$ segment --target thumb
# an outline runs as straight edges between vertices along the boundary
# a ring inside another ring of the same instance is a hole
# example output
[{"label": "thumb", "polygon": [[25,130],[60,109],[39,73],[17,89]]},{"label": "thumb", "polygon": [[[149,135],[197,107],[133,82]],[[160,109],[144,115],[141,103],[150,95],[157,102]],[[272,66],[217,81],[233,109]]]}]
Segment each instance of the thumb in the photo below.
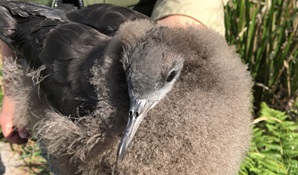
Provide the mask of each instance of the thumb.
[{"label": "thumb", "polygon": [[10,97],[4,96],[2,110],[0,114],[0,125],[2,129],[2,132],[6,140],[10,142],[19,144],[26,143],[27,141],[27,139],[23,139],[19,137],[18,132],[17,132],[14,130],[13,117],[15,107],[15,103]]},{"label": "thumb", "polygon": [[0,123],[4,137],[8,137],[12,133],[14,129],[13,128],[13,120],[14,102],[11,101],[8,97],[4,97],[3,102],[2,110],[1,112],[0,119]]}]

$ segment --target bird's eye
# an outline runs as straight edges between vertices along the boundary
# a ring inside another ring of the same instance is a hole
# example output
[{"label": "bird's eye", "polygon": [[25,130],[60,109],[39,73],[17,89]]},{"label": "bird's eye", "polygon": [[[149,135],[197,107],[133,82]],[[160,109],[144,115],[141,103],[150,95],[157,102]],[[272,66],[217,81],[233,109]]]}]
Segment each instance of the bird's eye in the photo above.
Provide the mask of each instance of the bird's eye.
[{"label": "bird's eye", "polygon": [[173,80],[177,73],[174,69],[169,75],[166,80],[167,82],[171,82]]}]

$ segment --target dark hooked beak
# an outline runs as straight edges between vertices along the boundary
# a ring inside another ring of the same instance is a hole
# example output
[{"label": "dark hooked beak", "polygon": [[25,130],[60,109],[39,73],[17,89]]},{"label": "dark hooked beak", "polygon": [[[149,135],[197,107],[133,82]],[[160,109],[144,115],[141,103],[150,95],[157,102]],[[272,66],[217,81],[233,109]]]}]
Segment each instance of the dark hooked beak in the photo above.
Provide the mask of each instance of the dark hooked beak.
[{"label": "dark hooked beak", "polygon": [[129,116],[127,125],[118,148],[117,157],[117,165],[119,165],[122,161],[124,158],[126,151],[136,132],[142,121],[146,115],[149,110],[153,107],[155,103],[151,103],[146,100],[142,99],[143,100],[138,100],[132,99],[134,100],[131,100]]}]

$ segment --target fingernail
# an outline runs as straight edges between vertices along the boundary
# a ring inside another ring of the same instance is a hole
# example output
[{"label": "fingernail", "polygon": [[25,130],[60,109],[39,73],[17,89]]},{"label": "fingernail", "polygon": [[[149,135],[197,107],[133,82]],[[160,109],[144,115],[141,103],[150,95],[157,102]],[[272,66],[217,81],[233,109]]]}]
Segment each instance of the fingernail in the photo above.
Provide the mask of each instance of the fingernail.
[{"label": "fingernail", "polygon": [[21,130],[20,132],[19,130],[19,136],[24,139],[29,137],[29,133],[25,130]]}]

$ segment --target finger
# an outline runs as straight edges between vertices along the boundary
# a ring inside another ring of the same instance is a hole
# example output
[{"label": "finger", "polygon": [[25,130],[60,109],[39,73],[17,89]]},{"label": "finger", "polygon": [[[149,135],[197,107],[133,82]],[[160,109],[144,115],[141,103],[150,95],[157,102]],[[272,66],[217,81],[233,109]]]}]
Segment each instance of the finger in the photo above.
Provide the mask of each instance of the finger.
[{"label": "finger", "polygon": [[[6,140],[10,142],[18,144],[22,144],[27,142],[27,139],[21,138],[19,134],[15,129],[14,131],[13,122],[13,117],[15,106],[15,102],[11,97],[5,96],[4,96],[3,100],[3,104],[1,113],[0,118],[0,125],[2,129],[2,132]],[[26,135],[21,135],[24,136]]]},{"label": "finger", "polygon": [[[11,122],[7,122],[5,119],[5,121],[1,120],[1,123],[2,133],[6,139],[8,137],[11,135],[12,135],[13,131],[14,131],[13,126]],[[2,119],[3,119],[2,115],[1,118]]]},{"label": "finger", "polygon": [[7,137],[12,134],[13,130],[13,116],[15,107],[15,103],[14,100],[11,99],[13,98],[6,96],[3,97],[3,102],[2,109],[0,117],[0,126],[1,126],[4,137]]}]

